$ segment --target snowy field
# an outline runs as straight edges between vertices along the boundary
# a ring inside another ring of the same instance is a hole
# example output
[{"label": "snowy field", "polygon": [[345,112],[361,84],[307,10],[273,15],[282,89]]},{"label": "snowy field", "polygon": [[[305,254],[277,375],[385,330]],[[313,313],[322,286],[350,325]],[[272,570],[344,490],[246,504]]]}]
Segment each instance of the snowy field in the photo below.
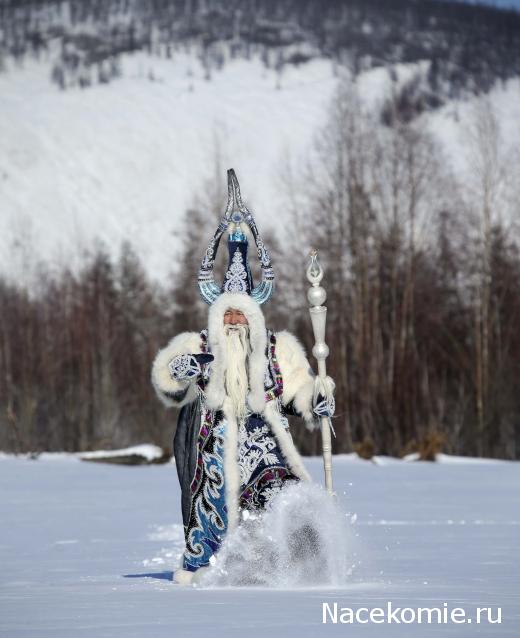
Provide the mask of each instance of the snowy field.
[{"label": "snowy field", "polygon": [[[179,493],[174,465],[130,467],[81,462],[72,456],[43,455],[38,461],[0,457],[1,502],[0,558],[2,567],[0,606],[0,635],[15,638],[26,636],[61,638],[227,636],[450,636],[518,636],[520,621],[520,463],[462,460],[443,456],[437,465],[380,459],[377,464],[342,456],[334,461],[338,506],[348,528],[348,552],[353,571],[339,587],[285,589],[181,587],[172,583],[172,572],[182,545]],[[322,602],[345,607],[441,607],[462,607],[470,618],[478,607],[502,607],[502,624],[419,624],[322,625]],[[316,479],[321,481],[321,459],[307,459],[306,464]]]}]

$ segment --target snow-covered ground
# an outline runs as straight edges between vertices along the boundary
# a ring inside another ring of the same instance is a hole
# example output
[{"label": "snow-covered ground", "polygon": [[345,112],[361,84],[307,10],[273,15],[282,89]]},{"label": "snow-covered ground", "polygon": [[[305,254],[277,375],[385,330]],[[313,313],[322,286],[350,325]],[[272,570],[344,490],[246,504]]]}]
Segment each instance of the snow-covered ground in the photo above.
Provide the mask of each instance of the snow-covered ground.
[{"label": "snow-covered ground", "polygon": [[[443,456],[437,464],[398,461],[379,457],[377,464],[346,456],[333,459],[339,510],[347,525],[349,560],[354,571],[333,588],[181,588],[170,581],[182,543],[179,494],[174,464],[132,467],[85,463],[70,455],[44,455],[38,460],[1,456],[0,461],[0,562],[2,569],[0,588],[0,635],[12,638],[31,636],[59,638],[233,636],[481,636],[518,636],[520,617],[520,463],[466,460]],[[322,602],[341,607],[441,607],[462,607],[470,617],[478,607],[502,607],[502,624],[410,624],[322,625]],[[321,482],[321,459],[305,460],[313,476]]]}]

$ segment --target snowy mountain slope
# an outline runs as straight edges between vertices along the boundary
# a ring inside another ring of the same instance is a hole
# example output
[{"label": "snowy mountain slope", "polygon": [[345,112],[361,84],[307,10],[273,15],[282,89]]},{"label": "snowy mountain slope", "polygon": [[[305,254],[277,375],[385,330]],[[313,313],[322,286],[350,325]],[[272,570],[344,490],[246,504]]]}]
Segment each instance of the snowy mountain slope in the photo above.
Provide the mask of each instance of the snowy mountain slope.
[{"label": "snowy mountain slope", "polygon": [[[178,484],[174,466],[124,467],[82,463],[68,455],[69,463],[48,455],[36,461],[0,457],[0,481],[4,489],[0,507],[1,520],[10,522],[0,530],[0,559],[3,571],[0,586],[0,636],[75,638],[83,637],[206,636],[327,636],[331,635],[374,636],[488,636],[494,638],[518,635],[520,555],[518,549],[520,463],[493,461],[473,463],[409,463],[388,459],[380,465],[344,457],[334,458],[334,473],[340,511],[352,532],[348,549],[353,572],[341,585],[327,588],[181,588],[170,581],[183,542]],[[502,624],[459,625],[398,624],[322,625],[322,602],[355,608],[394,607],[461,607],[471,616],[477,607],[502,607]],[[322,482],[322,460],[314,457],[304,460],[314,479]]]},{"label": "snowy mountain slope", "polygon": [[[139,56],[125,58],[125,76],[118,84],[61,92],[49,83],[43,67],[35,66],[0,76],[0,163],[1,269],[9,262],[9,247],[22,235],[30,232],[37,254],[48,259],[59,253],[66,261],[97,235],[117,252],[122,239],[132,240],[151,272],[162,275],[167,272],[179,246],[175,241],[179,221],[205,178],[214,173],[216,143],[222,156],[222,178],[225,188],[225,169],[234,167],[243,185],[244,198],[255,208],[260,224],[273,223],[281,211],[276,192],[276,167],[284,147],[297,157],[303,155],[336,85],[329,62],[312,62],[302,71],[295,70],[282,79],[284,90],[276,90],[276,73],[264,70],[259,62],[235,61],[208,83],[193,59],[179,55],[173,63]],[[148,71],[153,68],[154,82],[148,80]],[[188,68],[194,75],[187,77]]]},{"label": "snowy mountain slope", "polygon": [[[440,142],[447,154],[458,181],[462,184],[466,181],[471,170],[467,145],[467,134],[472,125],[472,120],[475,116],[478,99],[451,101],[436,111],[423,116],[426,126]],[[520,146],[520,78],[514,78],[505,83],[499,83],[487,97],[499,125],[499,133],[498,146],[499,154],[505,159],[509,156],[512,161],[518,161],[518,157],[513,156]]]},{"label": "snowy mountain slope", "polygon": [[[97,236],[117,255],[122,240],[131,240],[151,275],[164,278],[177,258],[180,246],[177,237],[181,218],[204,180],[214,172],[216,154],[220,154],[222,183],[225,188],[225,169],[235,167],[247,202],[253,208],[261,228],[279,225],[286,218],[277,175],[287,154],[296,168],[302,165],[326,117],[327,108],[339,80],[329,60],[318,59],[301,66],[287,66],[280,77],[257,59],[230,61],[207,82],[203,68],[193,56],[178,52],[173,61],[148,57],[145,53],[122,57],[124,76],[114,83],[62,92],[48,81],[48,67],[34,62],[0,75],[0,270],[16,277],[38,259],[76,265]],[[441,109],[421,116],[441,140],[464,180],[463,143],[459,134],[472,102],[450,102]],[[390,92],[418,72],[425,73],[428,61],[393,67],[397,79],[392,86],[388,70],[382,67],[361,73],[356,82],[368,107],[379,106]],[[493,91],[490,98],[497,106],[508,142],[520,141],[520,82],[516,79]]]}]

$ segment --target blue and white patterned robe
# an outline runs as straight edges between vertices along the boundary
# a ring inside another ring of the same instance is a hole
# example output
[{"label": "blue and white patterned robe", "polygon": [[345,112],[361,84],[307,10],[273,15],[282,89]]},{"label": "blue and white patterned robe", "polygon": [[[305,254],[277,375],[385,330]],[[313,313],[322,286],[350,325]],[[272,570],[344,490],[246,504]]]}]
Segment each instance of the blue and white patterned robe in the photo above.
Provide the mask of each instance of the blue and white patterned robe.
[{"label": "blue and white patterned robe", "polygon": [[[183,559],[183,568],[191,572],[208,564],[211,557],[218,549],[227,530],[228,524],[224,470],[224,446],[227,423],[222,411],[212,412],[202,408],[202,420],[197,447],[197,466],[190,488],[191,495],[189,516],[185,524],[186,548]],[[250,412],[238,425],[237,459],[240,476],[239,507],[247,510],[263,509],[287,481],[298,481],[299,477],[292,473],[268,424],[261,416]],[[279,402],[278,397],[283,393],[283,382],[276,356],[276,336],[268,332],[268,366],[265,377],[265,390],[266,400]],[[203,373],[198,382],[202,402],[210,371],[210,365],[204,366]],[[202,331],[201,336],[201,352],[207,352],[207,331]],[[288,427],[287,418],[281,414],[285,426]]]},{"label": "blue and white patterned robe", "polygon": [[[235,528],[240,519],[240,510],[264,508],[286,481],[311,480],[290,435],[286,414],[301,415],[309,425],[313,423],[312,404],[314,377],[302,347],[292,335],[284,331],[276,334],[266,330],[263,316],[256,303],[246,295],[225,293],[211,306],[208,330],[201,333],[188,332],[177,336],[157,356],[152,367],[152,382],[159,397],[165,405],[181,407],[174,443],[174,450],[182,497],[182,507],[186,546],[181,573],[189,574],[208,564],[211,557],[218,549],[227,531]],[[245,420],[238,422],[225,395],[223,380],[222,345],[224,338],[223,315],[227,307],[242,309],[248,320],[251,351],[248,361],[249,396],[248,401],[250,412]],[[202,374],[194,381],[181,382],[171,378],[168,369],[168,362],[180,353],[213,353],[214,361],[202,366]]]}]

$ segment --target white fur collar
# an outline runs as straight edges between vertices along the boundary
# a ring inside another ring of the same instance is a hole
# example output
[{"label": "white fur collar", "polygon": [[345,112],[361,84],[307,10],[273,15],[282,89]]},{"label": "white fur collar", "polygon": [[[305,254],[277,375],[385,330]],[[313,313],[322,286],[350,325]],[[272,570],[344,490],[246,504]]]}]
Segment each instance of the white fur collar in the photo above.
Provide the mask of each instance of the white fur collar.
[{"label": "white fur collar", "polygon": [[267,359],[265,354],[267,343],[265,320],[259,304],[246,294],[240,293],[222,293],[216,301],[210,306],[208,325],[208,341],[214,360],[211,365],[211,373],[206,395],[206,402],[209,408],[215,410],[221,408],[225,398],[223,365],[224,361],[225,334],[223,320],[224,314],[229,307],[242,311],[248,320],[251,351],[249,358],[249,375],[250,393],[248,397],[248,403],[251,410],[256,413],[263,413],[265,405],[264,382]]}]

